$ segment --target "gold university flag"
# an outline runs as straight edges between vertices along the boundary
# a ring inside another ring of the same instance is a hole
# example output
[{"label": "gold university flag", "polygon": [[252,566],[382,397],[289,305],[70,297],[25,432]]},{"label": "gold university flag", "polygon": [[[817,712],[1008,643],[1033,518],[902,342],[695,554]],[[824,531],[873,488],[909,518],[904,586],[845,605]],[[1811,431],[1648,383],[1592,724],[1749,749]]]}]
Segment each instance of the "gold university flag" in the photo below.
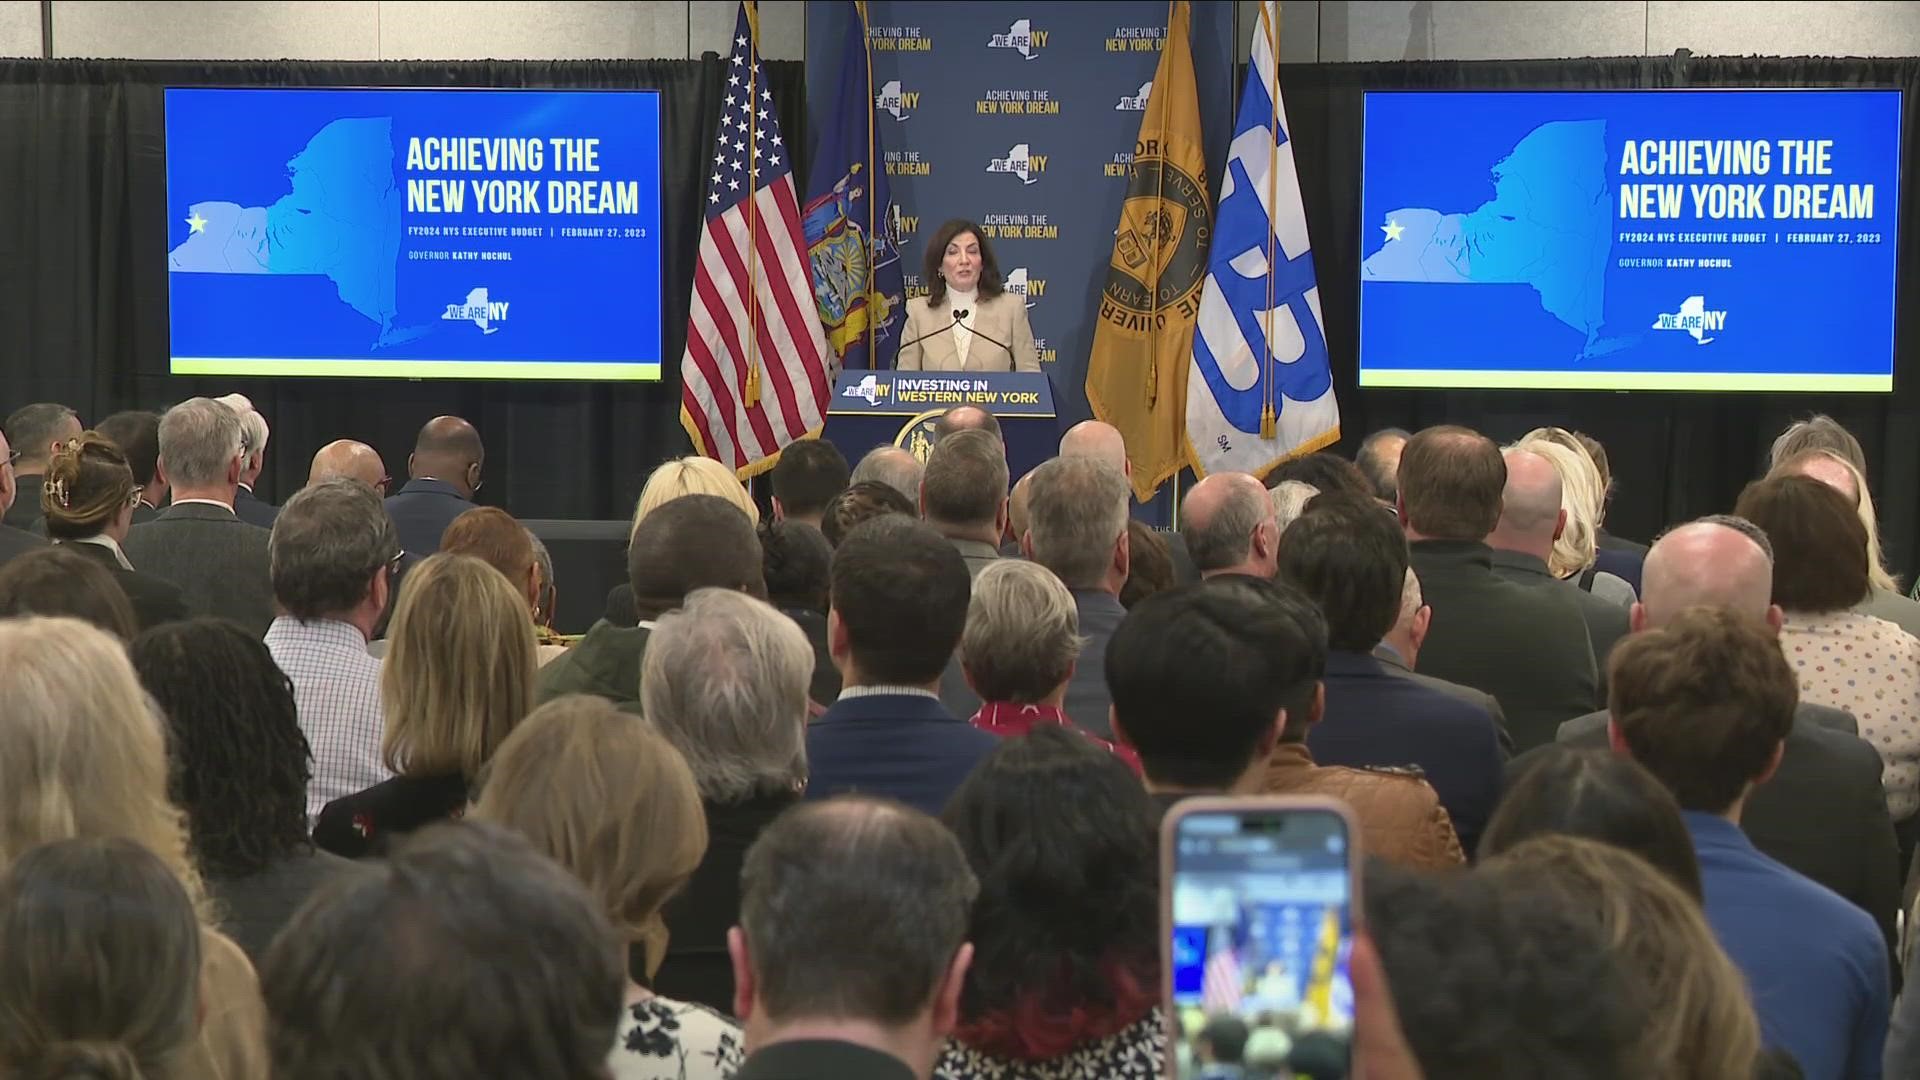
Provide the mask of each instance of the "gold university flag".
[{"label": "gold university flag", "polygon": [[1101,302],[1085,389],[1094,414],[1123,433],[1132,467],[1135,496],[1144,502],[1186,463],[1184,425],[1193,332],[1206,273],[1212,218],[1202,145],[1198,99],[1189,40],[1189,3],[1176,0],[1135,148],[1133,166]]}]

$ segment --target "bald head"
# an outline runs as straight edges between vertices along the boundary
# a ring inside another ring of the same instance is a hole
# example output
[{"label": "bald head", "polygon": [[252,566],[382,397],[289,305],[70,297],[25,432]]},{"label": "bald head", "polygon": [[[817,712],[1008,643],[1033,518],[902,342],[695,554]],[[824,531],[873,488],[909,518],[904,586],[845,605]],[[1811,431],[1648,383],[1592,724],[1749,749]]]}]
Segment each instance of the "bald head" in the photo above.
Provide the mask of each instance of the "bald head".
[{"label": "bald head", "polygon": [[409,475],[414,478],[433,478],[453,485],[470,498],[479,485],[479,475],[484,456],[483,446],[476,429],[465,419],[455,416],[440,416],[429,421],[419,432],[413,453],[409,459]]},{"label": "bald head", "polygon": [[1707,606],[1777,623],[1778,611],[1771,603],[1773,564],[1770,554],[1755,540],[1732,525],[1704,519],[1678,527],[1663,535],[1651,548],[1644,563],[1640,603],[1634,607],[1635,629],[1662,626],[1688,607]]},{"label": "bald head", "polygon": [[1271,579],[1276,567],[1278,529],[1273,505],[1262,482],[1248,473],[1218,472],[1201,479],[1182,500],[1179,523],[1196,567],[1204,577],[1233,572]]},{"label": "bald head", "polygon": [[1506,472],[1499,523],[1486,542],[1495,549],[1533,555],[1545,560],[1551,553],[1554,540],[1563,527],[1562,502],[1562,485],[1559,474],[1548,458],[1524,449],[1508,448],[1502,454]]},{"label": "bald head", "polygon": [[1000,441],[1003,437],[998,420],[987,410],[976,406],[962,405],[948,410],[935,422],[934,429],[936,441],[956,432],[967,430],[984,430]]},{"label": "bald head", "polygon": [[1027,530],[1029,522],[1030,488],[1031,471],[1018,479],[1012,487],[1009,498],[1008,514],[1009,518],[1009,532],[1015,540],[1024,535]]},{"label": "bald head", "polygon": [[330,479],[349,478],[361,481],[384,494],[387,475],[384,464],[376,451],[366,443],[341,438],[324,446],[313,457],[307,484],[311,486]]},{"label": "bald head", "polygon": [[917,500],[923,475],[923,465],[908,450],[891,446],[881,446],[869,451],[860,461],[851,474],[848,486],[869,482],[881,483],[899,492],[910,500]]},{"label": "bald head", "polygon": [[1102,461],[1130,477],[1131,466],[1127,456],[1124,438],[1116,428],[1109,424],[1096,420],[1088,420],[1074,425],[1062,438],[1059,445],[1059,457],[1086,457]]}]

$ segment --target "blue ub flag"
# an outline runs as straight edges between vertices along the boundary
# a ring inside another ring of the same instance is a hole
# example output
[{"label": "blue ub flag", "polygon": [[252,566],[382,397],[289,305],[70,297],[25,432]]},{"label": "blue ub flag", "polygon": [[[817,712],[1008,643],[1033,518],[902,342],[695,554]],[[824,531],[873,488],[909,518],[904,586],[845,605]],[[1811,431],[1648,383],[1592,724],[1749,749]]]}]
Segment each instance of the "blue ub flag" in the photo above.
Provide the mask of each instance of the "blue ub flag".
[{"label": "blue ub flag", "polygon": [[843,368],[873,368],[896,353],[905,297],[900,263],[898,209],[891,198],[875,119],[876,97],[868,45],[866,3],[850,1],[837,91],[813,119],[819,133],[803,215],[803,225],[818,311],[830,345]]},{"label": "blue ub flag", "polygon": [[1186,403],[1187,433],[1195,472],[1243,471],[1262,476],[1284,460],[1323,448],[1339,439],[1339,424],[1306,221],[1278,80],[1278,2],[1264,0],[1253,36],[1252,53],[1215,216],[1215,229],[1195,332]]}]

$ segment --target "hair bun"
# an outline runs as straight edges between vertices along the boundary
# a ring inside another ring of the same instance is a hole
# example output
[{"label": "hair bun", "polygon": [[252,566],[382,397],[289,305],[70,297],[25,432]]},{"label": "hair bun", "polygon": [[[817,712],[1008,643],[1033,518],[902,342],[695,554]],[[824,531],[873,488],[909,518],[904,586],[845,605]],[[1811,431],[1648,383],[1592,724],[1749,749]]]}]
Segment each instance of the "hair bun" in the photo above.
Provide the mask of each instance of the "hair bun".
[{"label": "hair bun", "polygon": [[141,1080],[144,1074],[131,1051],[121,1043],[97,1040],[76,1040],[52,1044],[19,1074],[23,1080]]}]

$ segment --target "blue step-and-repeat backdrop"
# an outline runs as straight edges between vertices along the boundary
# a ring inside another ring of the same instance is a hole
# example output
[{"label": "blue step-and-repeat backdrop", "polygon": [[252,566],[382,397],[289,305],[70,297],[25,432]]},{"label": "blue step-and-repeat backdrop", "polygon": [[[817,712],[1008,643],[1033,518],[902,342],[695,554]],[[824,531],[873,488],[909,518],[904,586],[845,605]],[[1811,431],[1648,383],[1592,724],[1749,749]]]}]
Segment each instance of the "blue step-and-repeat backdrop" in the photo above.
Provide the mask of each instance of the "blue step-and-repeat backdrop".
[{"label": "blue step-and-repeat backdrop", "polygon": [[[1099,4],[1019,2],[934,3],[923,0],[873,0],[867,6],[879,130],[893,193],[903,217],[903,263],[909,295],[922,293],[923,241],[949,218],[966,218],[981,225],[1010,292],[1024,293],[1044,370],[1051,375],[1062,427],[1089,416],[1084,391],[1086,366],[1134,145],[1164,36],[1169,7],[1163,0],[1124,0]],[[1192,41],[1210,172],[1217,177],[1232,123],[1233,4],[1193,4]],[[851,5],[813,5],[807,25],[808,93],[816,109],[832,101]]]}]

